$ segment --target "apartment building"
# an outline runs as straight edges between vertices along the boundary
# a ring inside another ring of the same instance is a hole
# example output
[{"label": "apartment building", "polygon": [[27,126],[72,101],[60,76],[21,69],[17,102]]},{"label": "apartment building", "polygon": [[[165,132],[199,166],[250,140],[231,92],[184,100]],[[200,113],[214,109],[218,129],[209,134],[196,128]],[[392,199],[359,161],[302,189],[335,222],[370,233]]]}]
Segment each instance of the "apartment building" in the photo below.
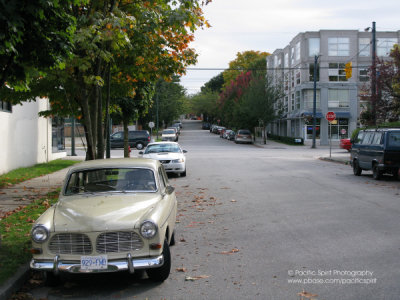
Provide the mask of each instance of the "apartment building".
[{"label": "apartment building", "polygon": [[[275,134],[294,137],[302,137],[306,140],[312,139],[313,123],[314,68],[315,56],[318,56],[316,75],[317,84],[316,93],[316,104],[317,114],[316,137],[321,146],[329,144],[329,136],[334,140],[350,137],[351,133],[357,126],[360,113],[363,108],[363,95],[368,89],[369,82],[368,69],[372,63],[372,32],[353,30],[319,30],[321,31],[298,33],[285,48],[275,50],[267,59],[268,78],[274,84],[282,87],[283,97],[275,103],[276,118],[269,126],[269,131]],[[389,32],[376,32],[376,52],[378,57],[388,57],[393,46],[399,42],[400,31],[393,31]],[[328,111],[335,111],[337,120],[334,125],[325,120],[325,116]],[[352,77],[347,79],[345,72],[345,65],[348,61],[352,63]]]}]

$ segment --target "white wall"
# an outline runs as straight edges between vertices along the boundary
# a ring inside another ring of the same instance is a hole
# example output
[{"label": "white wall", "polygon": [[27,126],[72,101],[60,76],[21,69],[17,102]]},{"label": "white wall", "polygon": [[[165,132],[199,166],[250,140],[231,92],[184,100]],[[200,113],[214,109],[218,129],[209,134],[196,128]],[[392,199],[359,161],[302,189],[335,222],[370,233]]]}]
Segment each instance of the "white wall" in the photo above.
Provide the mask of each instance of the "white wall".
[{"label": "white wall", "polygon": [[66,156],[66,152],[56,153],[53,154],[51,144],[52,130],[51,119],[42,118],[38,116],[39,111],[46,110],[49,104],[47,99],[39,99],[35,102],[26,102],[22,105],[16,105],[12,107],[12,113],[0,111],[0,175],[16,168],[30,166],[39,163],[47,162],[54,159]]}]

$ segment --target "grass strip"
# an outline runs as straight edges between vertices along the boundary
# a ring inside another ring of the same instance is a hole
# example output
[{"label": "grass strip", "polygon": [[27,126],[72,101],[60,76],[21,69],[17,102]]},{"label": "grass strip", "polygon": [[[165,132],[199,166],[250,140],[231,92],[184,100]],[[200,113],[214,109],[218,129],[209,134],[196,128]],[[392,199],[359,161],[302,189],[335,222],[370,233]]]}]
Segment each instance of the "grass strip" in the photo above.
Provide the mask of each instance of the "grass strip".
[{"label": "grass strip", "polygon": [[28,262],[32,256],[30,252],[31,245],[30,232],[32,225],[39,216],[48,208],[53,204],[57,202],[60,191],[60,189],[49,193],[43,198],[34,200],[31,204],[24,206],[18,208],[12,212],[7,213],[6,217],[0,220],[0,232],[1,236],[0,255],[0,285],[14,274],[20,266]]},{"label": "grass strip", "polygon": [[52,173],[59,170],[66,168],[81,161],[77,161],[58,159],[46,163],[42,163],[29,167],[18,168],[0,176],[0,188],[22,182],[33,178]]}]

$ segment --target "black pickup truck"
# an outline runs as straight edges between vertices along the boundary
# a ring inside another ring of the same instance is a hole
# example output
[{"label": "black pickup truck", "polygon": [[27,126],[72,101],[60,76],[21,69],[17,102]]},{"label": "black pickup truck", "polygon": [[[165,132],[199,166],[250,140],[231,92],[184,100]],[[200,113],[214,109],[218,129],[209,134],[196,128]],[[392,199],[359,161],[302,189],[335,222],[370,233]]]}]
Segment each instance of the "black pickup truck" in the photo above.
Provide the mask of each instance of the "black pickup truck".
[{"label": "black pickup truck", "polygon": [[353,169],[353,173],[357,176],[361,175],[362,170],[372,170],[374,179],[379,180],[385,172],[398,178],[400,170],[400,128],[386,128],[384,129],[372,129],[362,130],[359,132],[357,137],[353,142],[351,150],[351,158],[350,162]]}]

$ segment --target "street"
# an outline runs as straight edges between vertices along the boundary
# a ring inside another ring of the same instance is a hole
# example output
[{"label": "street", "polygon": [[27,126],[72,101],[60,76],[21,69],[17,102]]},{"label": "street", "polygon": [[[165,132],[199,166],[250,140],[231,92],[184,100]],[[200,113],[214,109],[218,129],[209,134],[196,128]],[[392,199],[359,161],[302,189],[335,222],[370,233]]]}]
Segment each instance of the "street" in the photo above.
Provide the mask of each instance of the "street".
[{"label": "street", "polygon": [[[238,144],[222,139],[206,130],[201,130],[201,123],[197,121],[184,122],[179,142],[187,152],[187,177],[170,176],[170,181],[176,189],[179,206],[175,247],[171,247],[172,257],[172,270],[169,278],[163,284],[156,284],[143,277],[124,274],[106,274],[91,276],[66,277],[62,285],[53,288],[39,287],[30,291],[34,298],[70,298],[171,299],[298,299],[302,296],[317,299],[400,299],[400,259],[400,182],[388,176],[379,181],[374,181],[369,171],[360,176],[353,176],[351,166],[318,160],[322,150],[299,146],[295,147],[271,142],[266,147]],[[134,150],[132,155],[137,155],[138,150]]]}]

